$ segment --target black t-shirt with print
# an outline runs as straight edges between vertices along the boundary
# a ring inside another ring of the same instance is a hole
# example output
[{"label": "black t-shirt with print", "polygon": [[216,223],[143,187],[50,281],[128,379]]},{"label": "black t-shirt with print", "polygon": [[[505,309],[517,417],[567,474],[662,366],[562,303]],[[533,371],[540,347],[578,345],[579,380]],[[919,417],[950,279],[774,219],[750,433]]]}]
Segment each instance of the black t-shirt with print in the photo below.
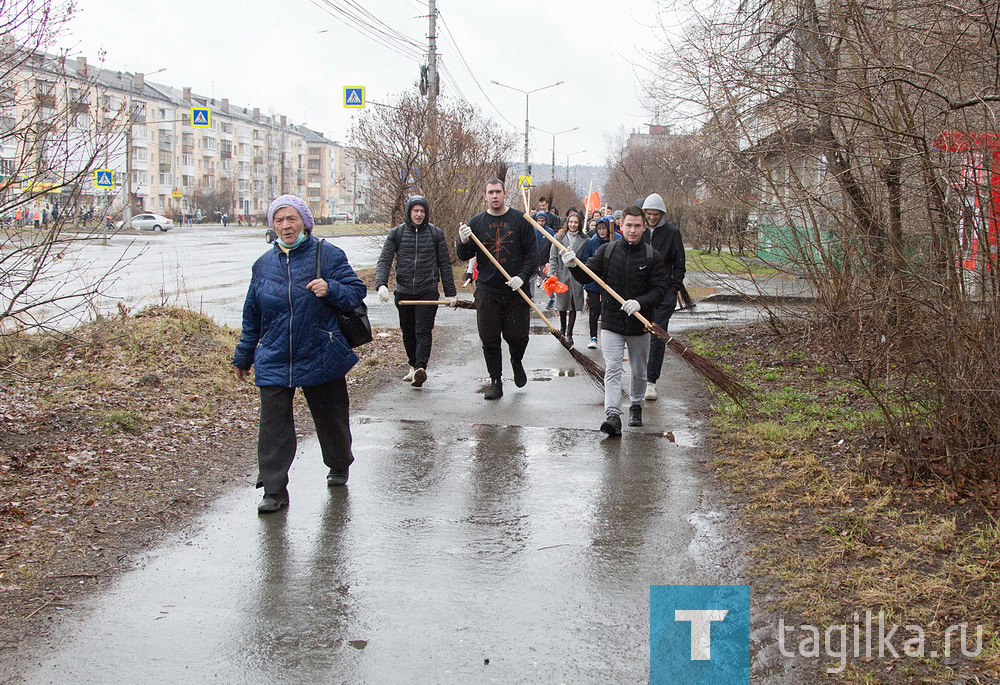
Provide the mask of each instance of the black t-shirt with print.
[{"label": "black t-shirt with print", "polygon": [[[503,215],[495,216],[483,211],[468,222],[475,235],[511,276],[520,276],[524,283],[523,289],[530,294],[530,279],[535,272],[537,250],[533,226],[524,219],[522,212],[510,207]],[[477,287],[495,291],[510,291],[506,284],[506,279],[485,255],[481,254],[474,242],[459,243],[456,250],[459,258],[465,261],[476,255],[479,274]]]}]

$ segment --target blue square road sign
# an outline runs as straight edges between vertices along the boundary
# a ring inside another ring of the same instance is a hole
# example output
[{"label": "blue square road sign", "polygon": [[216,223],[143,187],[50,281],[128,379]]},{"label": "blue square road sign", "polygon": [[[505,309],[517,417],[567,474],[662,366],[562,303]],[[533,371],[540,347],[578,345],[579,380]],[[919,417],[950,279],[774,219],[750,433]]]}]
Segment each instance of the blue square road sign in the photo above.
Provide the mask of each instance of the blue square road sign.
[{"label": "blue square road sign", "polygon": [[363,108],[365,105],[364,87],[344,87],[344,107],[349,108]]}]

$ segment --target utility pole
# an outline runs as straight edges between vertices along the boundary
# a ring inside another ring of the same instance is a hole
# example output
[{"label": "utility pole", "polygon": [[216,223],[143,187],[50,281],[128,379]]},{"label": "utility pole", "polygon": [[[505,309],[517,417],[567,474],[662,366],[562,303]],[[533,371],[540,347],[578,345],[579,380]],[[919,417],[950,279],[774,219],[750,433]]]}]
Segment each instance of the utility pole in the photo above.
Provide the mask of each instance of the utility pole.
[{"label": "utility pole", "polygon": [[436,103],[436,99],[439,94],[439,76],[437,63],[436,42],[436,19],[437,13],[436,4],[436,0],[428,0],[429,8],[428,62],[428,71],[427,86],[429,102],[431,110],[434,110]]}]

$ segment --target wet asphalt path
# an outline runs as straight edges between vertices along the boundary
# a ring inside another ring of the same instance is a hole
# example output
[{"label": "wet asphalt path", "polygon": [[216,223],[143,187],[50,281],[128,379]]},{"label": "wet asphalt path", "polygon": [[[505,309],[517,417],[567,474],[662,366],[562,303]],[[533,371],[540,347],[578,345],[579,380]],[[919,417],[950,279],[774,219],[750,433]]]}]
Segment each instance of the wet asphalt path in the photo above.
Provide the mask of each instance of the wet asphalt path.
[{"label": "wet asphalt path", "polygon": [[[602,396],[553,337],[538,328],[527,351],[528,385],[518,390],[508,377],[500,402],[482,400],[485,369],[471,311],[441,309],[429,381],[418,391],[401,382],[380,392],[352,417],[356,459],[348,487],[328,489],[315,436],[304,436],[290,479],[291,507],[277,514],[258,518],[252,479],[222,497],[194,526],[165,541],[107,591],[66,615],[55,637],[37,650],[26,680],[31,683],[104,682],[243,683],[501,683],[528,682],[636,683],[648,681],[648,585],[735,582],[723,565],[735,552],[720,535],[721,499],[705,469],[704,387],[679,359],[668,354],[658,402],[646,405],[646,426],[610,440],[596,430],[602,418]],[[395,316],[390,307],[372,307],[376,321]],[[309,429],[308,416],[301,416],[300,430]]]}]

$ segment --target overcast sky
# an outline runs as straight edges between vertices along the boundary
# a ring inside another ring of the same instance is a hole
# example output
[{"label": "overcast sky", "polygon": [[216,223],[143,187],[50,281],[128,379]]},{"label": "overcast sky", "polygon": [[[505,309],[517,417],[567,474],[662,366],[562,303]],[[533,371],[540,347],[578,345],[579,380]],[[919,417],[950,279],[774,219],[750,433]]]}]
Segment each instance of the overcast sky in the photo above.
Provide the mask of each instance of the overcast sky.
[{"label": "overcast sky", "polygon": [[[428,29],[427,6],[423,0],[176,0],[160,4],[127,0],[78,0],[78,11],[58,45],[95,63],[103,50],[106,67],[148,74],[166,68],[148,79],[180,88],[190,86],[198,93],[288,116],[291,121],[317,129],[333,140],[347,142],[353,110],[343,108],[343,87],[364,85],[368,100],[385,101],[415,83],[423,57],[402,55],[338,20],[335,7],[360,7],[426,50]],[[495,80],[527,91],[563,80],[565,84],[530,95],[530,124],[554,133],[579,126],[579,130],[556,136],[557,164],[565,164],[567,154],[588,150],[570,157],[570,163],[604,164],[607,154],[607,137],[623,127],[641,129],[650,116],[641,105],[635,63],[645,64],[641,50],[656,49],[656,0],[509,0],[493,3],[464,0],[439,0],[438,51],[448,72],[441,81],[443,96],[461,95],[503,126],[519,134],[517,160],[523,156],[524,94],[491,84]],[[544,163],[551,159],[552,135],[532,131],[531,162]],[[418,50],[394,44],[404,52]]]}]

